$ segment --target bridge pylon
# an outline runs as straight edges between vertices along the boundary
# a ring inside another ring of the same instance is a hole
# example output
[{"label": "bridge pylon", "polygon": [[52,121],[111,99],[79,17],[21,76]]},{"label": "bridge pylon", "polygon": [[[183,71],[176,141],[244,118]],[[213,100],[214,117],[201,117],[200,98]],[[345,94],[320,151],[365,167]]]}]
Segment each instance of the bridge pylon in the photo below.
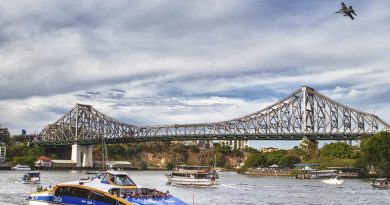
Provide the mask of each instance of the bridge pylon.
[{"label": "bridge pylon", "polygon": [[72,147],[72,151],[71,160],[76,162],[76,166],[79,167],[93,167],[93,145],[85,145],[73,144]]}]

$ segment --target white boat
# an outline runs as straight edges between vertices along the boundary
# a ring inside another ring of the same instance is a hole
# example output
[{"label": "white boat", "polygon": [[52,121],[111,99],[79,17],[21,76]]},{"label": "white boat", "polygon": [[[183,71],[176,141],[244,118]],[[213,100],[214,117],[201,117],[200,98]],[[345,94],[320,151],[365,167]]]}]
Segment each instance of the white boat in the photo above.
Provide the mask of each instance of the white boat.
[{"label": "white boat", "polygon": [[337,176],[327,179],[322,180],[323,183],[330,184],[336,184],[336,185],[344,183],[344,179],[343,181],[339,176]]},{"label": "white boat", "polygon": [[11,170],[22,171],[30,171],[31,169],[29,166],[25,165],[18,164],[10,169],[13,169]]},{"label": "white boat", "polygon": [[219,177],[216,171],[207,166],[195,166],[179,165],[174,168],[171,173],[166,175],[168,180],[169,185],[170,184],[177,185],[185,185],[206,186],[217,185],[219,182]]},{"label": "white boat", "polygon": [[154,189],[138,187],[130,178],[127,173],[115,171],[103,171],[94,176],[90,179],[84,179],[77,181],[68,182],[57,184],[56,186],[43,189],[40,186],[38,191],[31,194],[28,199],[30,205],[57,205],[61,204],[72,205],[150,205],[186,205],[188,204],[166,192],[162,192]]},{"label": "white boat", "polygon": [[23,174],[22,179],[22,183],[27,184],[35,184],[40,183],[40,172],[36,172],[32,171],[33,172],[28,172],[25,174]]},{"label": "white boat", "polygon": [[375,188],[384,189],[388,189],[390,188],[390,184],[388,180],[385,178],[378,178],[374,180],[371,185]]}]

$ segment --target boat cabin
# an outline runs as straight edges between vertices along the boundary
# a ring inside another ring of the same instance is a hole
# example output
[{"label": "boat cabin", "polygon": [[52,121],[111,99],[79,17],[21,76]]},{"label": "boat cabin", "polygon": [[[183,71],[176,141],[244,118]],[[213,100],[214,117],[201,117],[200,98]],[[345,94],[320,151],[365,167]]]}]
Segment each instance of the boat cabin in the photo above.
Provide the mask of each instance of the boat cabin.
[{"label": "boat cabin", "polygon": [[295,177],[295,178],[300,179],[309,179],[318,178],[318,167],[321,165],[317,164],[296,164],[294,165],[297,169],[297,171]]},{"label": "boat cabin", "polygon": [[23,174],[22,178],[22,182],[25,183],[39,183],[40,181],[40,172],[37,172],[31,171],[24,174]]},{"label": "boat cabin", "polygon": [[136,186],[136,185],[130,178],[126,173],[118,172],[101,172],[91,179],[101,179],[101,183],[119,186]]}]

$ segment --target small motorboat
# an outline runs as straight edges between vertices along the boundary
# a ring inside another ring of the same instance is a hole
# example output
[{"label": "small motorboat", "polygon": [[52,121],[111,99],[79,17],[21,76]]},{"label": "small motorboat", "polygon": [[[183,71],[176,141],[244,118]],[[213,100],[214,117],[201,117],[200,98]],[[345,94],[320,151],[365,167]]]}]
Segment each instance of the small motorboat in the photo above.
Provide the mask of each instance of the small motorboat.
[{"label": "small motorboat", "polygon": [[388,189],[390,188],[390,184],[388,180],[385,178],[378,178],[374,180],[371,185],[375,188],[384,189]]},{"label": "small motorboat", "polygon": [[30,171],[31,169],[29,166],[25,165],[18,164],[10,169],[13,169],[11,170],[22,171]]},{"label": "small motorboat", "polygon": [[40,183],[40,172],[36,172],[32,171],[30,172],[25,173],[27,174],[23,174],[22,179],[22,183],[25,184],[35,184]]},{"label": "small motorboat", "polygon": [[336,185],[344,183],[344,179],[343,181],[339,176],[337,176],[327,179],[322,180],[323,183],[330,184],[334,184]]}]

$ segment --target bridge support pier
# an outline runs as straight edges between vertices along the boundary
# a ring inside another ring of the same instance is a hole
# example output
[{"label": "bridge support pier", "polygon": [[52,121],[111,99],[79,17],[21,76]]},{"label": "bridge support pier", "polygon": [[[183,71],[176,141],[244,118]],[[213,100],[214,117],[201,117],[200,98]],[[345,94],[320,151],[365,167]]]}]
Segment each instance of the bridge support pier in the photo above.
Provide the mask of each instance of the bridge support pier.
[{"label": "bridge support pier", "polygon": [[72,151],[71,160],[75,161],[77,167],[92,167],[93,165],[93,158],[92,153],[93,149],[93,145],[83,145],[73,144],[72,147]]}]

